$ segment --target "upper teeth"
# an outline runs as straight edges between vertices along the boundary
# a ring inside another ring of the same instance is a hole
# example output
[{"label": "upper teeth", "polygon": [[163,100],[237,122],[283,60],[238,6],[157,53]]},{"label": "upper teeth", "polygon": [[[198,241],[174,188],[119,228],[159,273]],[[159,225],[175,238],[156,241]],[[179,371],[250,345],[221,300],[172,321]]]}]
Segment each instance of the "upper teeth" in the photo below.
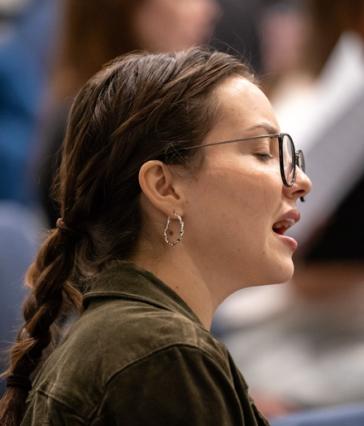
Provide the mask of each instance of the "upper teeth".
[{"label": "upper teeth", "polygon": [[281,221],[280,221],[273,225],[273,228],[277,229],[282,228],[288,228],[294,225],[295,224],[295,220],[293,219],[286,219]]}]

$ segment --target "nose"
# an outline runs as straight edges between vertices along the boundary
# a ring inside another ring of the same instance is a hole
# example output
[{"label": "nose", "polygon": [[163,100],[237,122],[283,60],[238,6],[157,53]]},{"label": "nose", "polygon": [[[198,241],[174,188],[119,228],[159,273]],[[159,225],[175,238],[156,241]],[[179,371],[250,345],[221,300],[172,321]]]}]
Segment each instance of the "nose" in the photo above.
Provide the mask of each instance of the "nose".
[{"label": "nose", "polygon": [[296,200],[297,199],[303,197],[304,197],[310,192],[312,187],[312,183],[310,179],[304,171],[299,167],[297,167],[296,170],[296,179],[294,184],[290,187],[285,187],[285,191],[287,196]]}]

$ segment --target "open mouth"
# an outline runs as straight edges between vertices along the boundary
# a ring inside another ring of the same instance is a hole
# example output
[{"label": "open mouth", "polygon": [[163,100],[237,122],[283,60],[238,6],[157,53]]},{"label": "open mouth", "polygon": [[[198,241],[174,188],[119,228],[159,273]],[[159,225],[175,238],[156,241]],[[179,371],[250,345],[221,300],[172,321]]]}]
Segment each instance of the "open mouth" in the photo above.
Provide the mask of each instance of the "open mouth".
[{"label": "open mouth", "polygon": [[296,223],[297,222],[293,219],[285,219],[275,223],[272,228],[274,232],[280,235],[284,235],[286,231]]}]

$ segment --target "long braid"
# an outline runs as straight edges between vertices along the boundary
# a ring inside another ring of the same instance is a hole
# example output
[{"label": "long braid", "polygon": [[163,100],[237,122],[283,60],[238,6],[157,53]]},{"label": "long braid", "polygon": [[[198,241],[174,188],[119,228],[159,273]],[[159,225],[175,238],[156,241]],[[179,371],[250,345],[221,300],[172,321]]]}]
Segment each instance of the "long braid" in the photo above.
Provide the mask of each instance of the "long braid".
[{"label": "long braid", "polygon": [[29,269],[26,278],[31,289],[31,293],[24,303],[23,312],[25,322],[11,351],[10,358],[10,368],[3,374],[10,379],[17,378],[16,386],[9,386],[0,405],[0,425],[15,426],[20,424],[25,408],[25,402],[30,386],[26,385],[32,374],[39,364],[43,350],[48,347],[52,340],[57,336],[52,335],[52,327],[64,307],[71,304],[76,310],[80,310],[81,300],[81,293],[69,283],[69,278],[72,274],[75,242],[59,230],[53,230],[43,244],[35,261]]},{"label": "long braid", "polygon": [[[31,387],[31,379],[33,374],[40,365],[43,353],[57,337],[57,321],[72,308],[79,312],[82,304],[82,294],[72,283],[76,262],[76,248],[87,235],[58,227],[51,231],[40,248],[37,257],[28,270],[26,276],[26,284],[30,289],[30,293],[24,302],[23,309],[24,323],[10,352],[10,365],[3,375],[7,380],[7,389],[0,403],[0,424],[6,426],[19,426],[24,415],[26,406],[26,399]],[[77,175],[73,173],[68,173],[66,169],[61,177],[57,177],[63,182],[57,189],[56,198],[60,205],[63,219],[67,221],[66,212],[73,220],[72,208],[65,212],[65,206],[77,206],[75,199]],[[64,164],[66,160],[62,157],[61,168],[67,168]]]}]

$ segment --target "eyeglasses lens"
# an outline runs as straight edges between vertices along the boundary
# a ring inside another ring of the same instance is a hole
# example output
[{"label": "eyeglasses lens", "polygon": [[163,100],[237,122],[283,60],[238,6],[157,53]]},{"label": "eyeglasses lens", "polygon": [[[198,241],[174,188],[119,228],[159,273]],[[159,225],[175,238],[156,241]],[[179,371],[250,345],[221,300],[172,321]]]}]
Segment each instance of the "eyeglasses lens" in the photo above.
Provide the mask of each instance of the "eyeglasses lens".
[{"label": "eyeglasses lens", "polygon": [[288,135],[284,135],[282,140],[283,162],[284,172],[286,180],[288,184],[293,184],[295,177],[295,150],[294,145],[292,139]]},{"label": "eyeglasses lens", "polygon": [[304,154],[300,149],[297,153],[297,156],[298,160],[297,164],[304,173],[306,169]]}]

